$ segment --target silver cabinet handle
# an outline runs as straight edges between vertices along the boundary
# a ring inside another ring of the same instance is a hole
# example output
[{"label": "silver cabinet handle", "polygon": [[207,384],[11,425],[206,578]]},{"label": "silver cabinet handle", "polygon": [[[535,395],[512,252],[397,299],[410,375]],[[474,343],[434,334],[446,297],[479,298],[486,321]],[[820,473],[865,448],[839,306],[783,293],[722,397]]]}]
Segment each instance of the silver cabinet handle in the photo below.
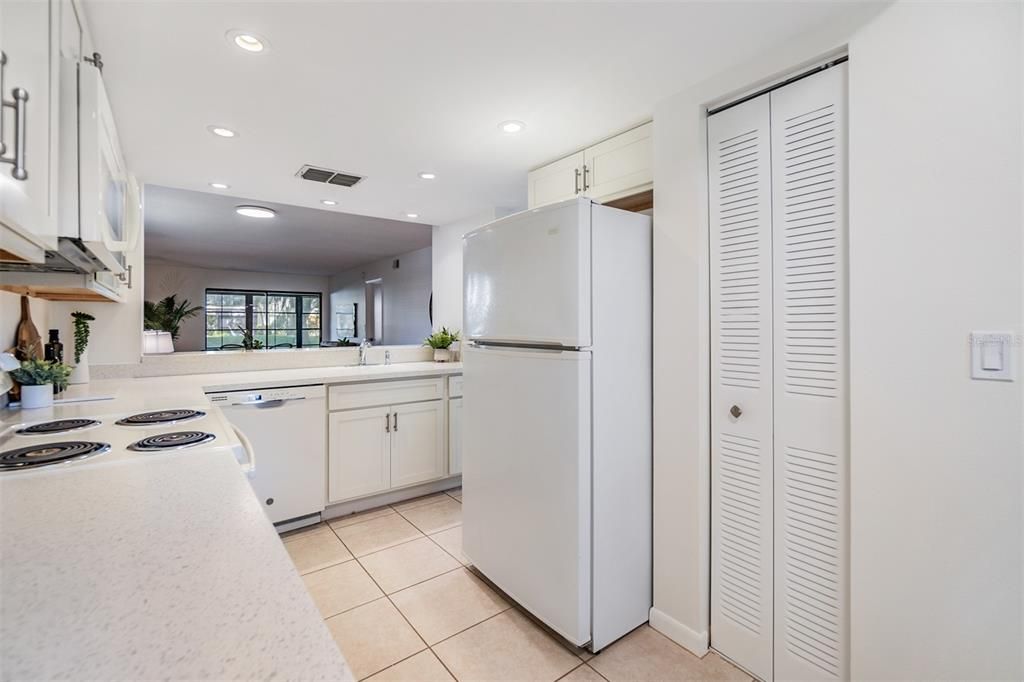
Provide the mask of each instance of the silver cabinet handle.
[{"label": "silver cabinet handle", "polygon": [[26,168],[26,119],[26,103],[29,98],[28,92],[22,88],[16,88],[12,91],[13,101],[3,101],[1,106],[15,109],[14,151],[13,156],[0,156],[0,162],[13,164],[12,175],[17,180],[25,180],[29,177]]},{"label": "silver cabinet handle", "polygon": [[397,432],[398,430],[398,414],[396,411],[393,416],[394,416],[394,431]]},{"label": "silver cabinet handle", "polygon": [[390,434],[390,413],[388,413],[385,417],[385,431]]},{"label": "silver cabinet handle", "polygon": [[586,192],[590,187],[588,182],[588,178],[589,170],[588,166],[585,164],[583,168],[583,191]]},{"label": "silver cabinet handle", "polygon": [[[5,70],[7,59],[5,52],[0,51],[0,97],[1,99],[5,90]],[[2,114],[2,108],[0,108],[0,158],[6,154],[7,149],[4,132],[4,118]]]},{"label": "silver cabinet handle", "polygon": [[574,194],[580,194],[580,168],[575,168],[574,171]]},{"label": "silver cabinet handle", "polygon": [[741,416],[743,412],[741,408],[737,405],[733,405],[729,411],[732,416],[737,419]]}]

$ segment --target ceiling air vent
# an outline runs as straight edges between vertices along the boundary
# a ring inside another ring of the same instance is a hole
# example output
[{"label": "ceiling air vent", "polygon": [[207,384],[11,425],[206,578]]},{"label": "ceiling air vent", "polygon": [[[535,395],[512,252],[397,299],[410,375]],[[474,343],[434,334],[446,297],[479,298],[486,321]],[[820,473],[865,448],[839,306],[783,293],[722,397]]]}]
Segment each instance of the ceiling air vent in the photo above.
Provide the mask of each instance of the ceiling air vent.
[{"label": "ceiling air vent", "polygon": [[361,176],[351,174],[338,171],[305,165],[298,171],[297,175],[305,180],[347,187],[352,187],[363,179]]}]

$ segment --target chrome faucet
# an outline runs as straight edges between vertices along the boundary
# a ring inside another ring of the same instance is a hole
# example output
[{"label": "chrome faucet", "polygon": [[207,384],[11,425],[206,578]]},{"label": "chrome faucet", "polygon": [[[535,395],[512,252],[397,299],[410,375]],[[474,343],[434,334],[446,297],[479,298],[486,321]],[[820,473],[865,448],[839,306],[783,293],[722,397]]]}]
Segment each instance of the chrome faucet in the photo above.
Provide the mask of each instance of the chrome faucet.
[{"label": "chrome faucet", "polygon": [[367,364],[367,358],[368,350],[373,346],[369,339],[364,338],[359,347],[359,363],[362,367]]}]

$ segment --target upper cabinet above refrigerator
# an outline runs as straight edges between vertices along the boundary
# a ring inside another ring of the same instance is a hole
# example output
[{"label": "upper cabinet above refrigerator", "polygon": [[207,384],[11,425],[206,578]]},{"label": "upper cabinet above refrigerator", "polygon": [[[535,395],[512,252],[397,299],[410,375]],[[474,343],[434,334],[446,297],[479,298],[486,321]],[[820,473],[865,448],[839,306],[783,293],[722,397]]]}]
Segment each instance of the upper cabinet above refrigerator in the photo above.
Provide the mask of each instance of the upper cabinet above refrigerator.
[{"label": "upper cabinet above refrigerator", "polygon": [[40,263],[45,260],[45,251],[56,247],[57,235],[58,110],[56,104],[59,79],[59,39],[61,2],[56,0],[33,2],[0,1],[0,95],[3,105],[0,109],[0,247],[0,261]]},{"label": "upper cabinet above refrigerator", "polygon": [[652,123],[646,123],[531,171],[528,176],[528,207],[534,208],[576,197],[585,197],[604,203],[646,192],[653,187]]}]

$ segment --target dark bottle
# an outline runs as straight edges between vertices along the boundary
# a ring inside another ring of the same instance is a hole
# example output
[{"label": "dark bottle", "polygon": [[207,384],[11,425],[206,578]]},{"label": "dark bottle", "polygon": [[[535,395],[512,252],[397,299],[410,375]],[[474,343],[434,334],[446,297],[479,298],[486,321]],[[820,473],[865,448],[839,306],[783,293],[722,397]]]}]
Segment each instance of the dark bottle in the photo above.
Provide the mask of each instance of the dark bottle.
[{"label": "dark bottle", "polygon": [[59,362],[63,362],[63,345],[59,339],[59,330],[55,329],[49,329],[49,341],[45,346],[45,359],[49,361]]}]

